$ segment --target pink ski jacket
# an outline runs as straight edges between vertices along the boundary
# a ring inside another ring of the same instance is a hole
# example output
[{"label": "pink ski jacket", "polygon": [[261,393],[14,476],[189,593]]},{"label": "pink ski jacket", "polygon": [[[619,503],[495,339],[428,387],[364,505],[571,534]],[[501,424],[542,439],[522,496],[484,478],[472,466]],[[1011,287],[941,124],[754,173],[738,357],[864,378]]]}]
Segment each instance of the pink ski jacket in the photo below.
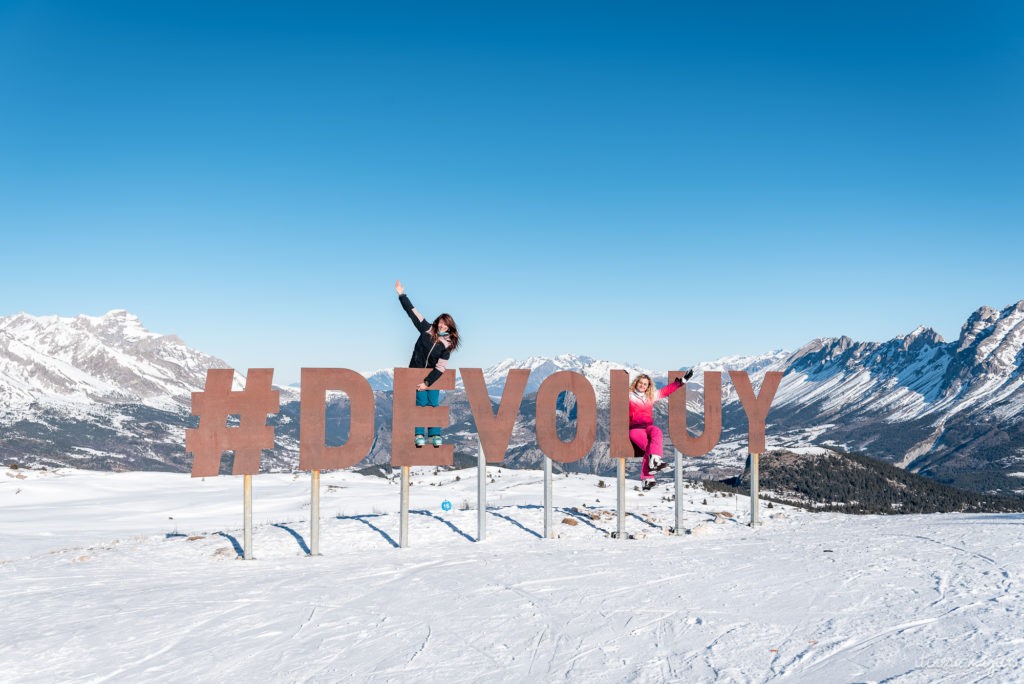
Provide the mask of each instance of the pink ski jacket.
[{"label": "pink ski jacket", "polygon": [[637,427],[645,427],[653,424],[653,403],[671,394],[683,386],[682,380],[676,380],[655,392],[654,400],[650,401],[643,395],[636,392],[630,392],[629,417],[629,425],[631,429]]}]

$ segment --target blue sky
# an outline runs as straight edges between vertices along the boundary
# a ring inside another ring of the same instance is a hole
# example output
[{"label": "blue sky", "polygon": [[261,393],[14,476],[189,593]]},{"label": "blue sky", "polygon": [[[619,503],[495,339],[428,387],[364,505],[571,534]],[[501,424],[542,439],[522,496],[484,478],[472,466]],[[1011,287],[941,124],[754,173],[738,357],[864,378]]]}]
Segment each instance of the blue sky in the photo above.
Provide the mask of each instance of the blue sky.
[{"label": "blue sky", "polygon": [[1019,262],[1024,242],[1024,18],[1019,3],[330,3],[77,3],[0,1],[0,219],[4,249],[0,312],[71,315],[127,308],[153,330],[172,334],[239,367],[275,366],[279,382],[295,380],[302,365],[370,369],[406,364],[415,335],[394,299],[393,282],[400,277],[421,311],[453,313],[466,340],[453,366],[488,366],[503,358],[576,353],[666,370],[725,355],[794,348],[819,335],[883,341],[925,323],[950,339],[974,308],[1002,307],[1024,298]]}]

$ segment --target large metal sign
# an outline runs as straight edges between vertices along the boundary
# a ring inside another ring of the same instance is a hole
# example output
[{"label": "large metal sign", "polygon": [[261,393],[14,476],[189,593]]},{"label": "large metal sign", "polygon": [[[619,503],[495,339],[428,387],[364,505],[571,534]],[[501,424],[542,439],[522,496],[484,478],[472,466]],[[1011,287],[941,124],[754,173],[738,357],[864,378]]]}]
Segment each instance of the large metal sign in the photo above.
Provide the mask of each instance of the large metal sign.
[{"label": "large metal sign", "polygon": [[[246,557],[249,557],[250,477],[259,472],[261,452],[274,446],[274,428],[265,424],[267,416],[279,412],[279,393],[271,387],[273,369],[250,369],[243,391],[233,390],[233,369],[210,369],[204,391],[192,394],[192,414],[199,417],[198,428],[186,430],[185,449],[194,455],[192,477],[217,476],[223,453],[234,452],[233,474],[246,475]],[[374,394],[364,376],[345,368],[303,368],[302,372],[300,418],[300,469],[314,473],[313,501],[318,503],[320,470],[352,467],[368,455],[374,439]],[[536,396],[536,441],[545,456],[545,537],[551,535],[551,462],[572,463],[585,457],[594,447],[597,424],[597,404],[594,388],[584,375],[563,370],[545,378]],[[415,428],[443,428],[449,426],[449,406],[416,406],[416,386],[423,381],[423,369],[394,368],[391,465],[402,467],[402,547],[407,544],[408,468],[415,465],[452,465],[453,445],[417,449],[413,440]],[[481,368],[459,369],[479,437],[480,449],[488,464],[503,462],[529,377],[528,369],[510,369],[496,413],[492,408]],[[669,432],[673,444],[684,455],[694,457],[708,453],[719,442],[722,426],[722,389],[720,372],[704,373],[704,418],[701,436],[692,436],[687,427],[686,390],[668,396]],[[757,395],[745,371],[728,371],[748,420],[749,453],[764,453],[767,415],[783,373],[767,372]],[[619,522],[622,534],[624,458],[634,455],[629,435],[628,374],[623,369],[610,371],[610,453],[620,460]],[[343,445],[330,447],[325,445],[326,397],[329,390],[346,393],[350,408],[349,436]],[[557,404],[564,392],[573,395],[576,410],[575,435],[563,442],[557,431]],[[432,385],[433,389],[454,390],[456,370],[450,368]],[[311,527],[314,554],[318,540],[318,505],[313,506]],[[479,506],[486,507],[484,489],[481,485]],[[669,373],[670,381],[683,375],[675,370]],[[237,425],[228,425],[230,417],[237,416]]]}]

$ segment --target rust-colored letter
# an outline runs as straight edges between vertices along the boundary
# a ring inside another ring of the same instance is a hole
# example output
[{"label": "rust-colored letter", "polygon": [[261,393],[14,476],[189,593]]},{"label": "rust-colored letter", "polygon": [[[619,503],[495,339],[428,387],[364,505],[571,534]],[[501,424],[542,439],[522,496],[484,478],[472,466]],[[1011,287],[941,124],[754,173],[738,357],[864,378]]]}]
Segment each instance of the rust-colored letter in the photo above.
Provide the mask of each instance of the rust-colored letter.
[{"label": "rust-colored letter", "polygon": [[[392,465],[399,466],[428,465],[453,465],[453,446],[445,443],[440,447],[425,446],[417,449],[414,444],[415,427],[447,427],[449,423],[449,409],[447,405],[435,407],[416,406],[415,397],[416,389],[430,371],[424,368],[394,368],[394,377],[392,439]],[[455,370],[447,370],[430,388],[437,390],[453,390],[455,385]]]},{"label": "rust-colored letter", "polygon": [[[722,427],[722,396],[721,373],[716,371],[704,372],[704,427],[700,437],[691,437],[688,432],[686,402],[687,389],[685,386],[668,396],[669,422],[669,431],[671,439],[676,448],[686,456],[701,456],[712,450],[719,443]],[[670,371],[668,380],[673,381],[684,374],[679,371]]]},{"label": "rust-colored letter", "polygon": [[[234,451],[232,475],[258,475],[262,450],[274,449],[274,427],[266,425],[267,415],[279,412],[279,391],[272,389],[273,369],[250,369],[247,375],[245,389],[241,391],[232,391],[234,369],[208,369],[204,392],[192,392],[192,414],[200,418],[198,428],[185,430],[185,450],[194,454],[192,477],[218,476],[221,457],[225,451]],[[227,426],[228,418],[233,415],[239,416],[239,425],[231,427]]]},{"label": "rust-colored letter", "polygon": [[[593,387],[583,375],[570,371],[559,371],[547,377],[540,386],[536,399],[536,426],[538,446],[550,459],[564,463],[574,462],[582,458],[592,449],[596,436],[596,397]],[[563,442],[558,436],[556,426],[557,398],[561,392],[570,392],[576,397],[576,435],[570,442]]]},{"label": "rust-colored letter", "polygon": [[496,417],[492,412],[491,404],[482,369],[478,368],[459,368],[464,386],[487,463],[499,463],[503,461],[519,410],[530,372],[528,369],[512,369],[508,372]]},{"label": "rust-colored letter", "polygon": [[748,424],[748,452],[760,454],[765,452],[766,419],[773,399],[781,381],[783,373],[777,371],[767,372],[762,382],[760,394],[755,397],[748,375],[745,371],[729,371],[729,374],[747,416]]},{"label": "rust-colored letter", "polygon": [[[374,397],[371,386],[363,376],[353,370],[337,368],[301,368],[300,434],[300,455],[299,468],[303,470],[325,470],[351,467],[366,457],[372,447],[374,436]],[[326,423],[326,391],[342,391],[348,396],[350,413],[348,438],[343,446],[328,447],[325,443]]]},{"label": "rust-colored letter", "polygon": [[609,456],[613,458],[627,458],[634,456],[634,448],[629,436],[629,376],[626,370],[610,370],[610,446]]}]

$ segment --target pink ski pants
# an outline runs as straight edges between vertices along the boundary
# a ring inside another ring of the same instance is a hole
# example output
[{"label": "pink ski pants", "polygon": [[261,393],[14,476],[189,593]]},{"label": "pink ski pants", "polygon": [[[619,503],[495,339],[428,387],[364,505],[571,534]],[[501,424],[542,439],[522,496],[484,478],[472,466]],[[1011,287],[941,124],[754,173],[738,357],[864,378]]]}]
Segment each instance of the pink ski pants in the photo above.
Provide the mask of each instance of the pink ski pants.
[{"label": "pink ski pants", "polygon": [[661,456],[663,449],[663,442],[661,430],[653,425],[631,427],[629,434],[631,442],[644,454],[641,469],[641,479],[654,479],[654,475],[650,473],[648,455],[653,454]]}]

